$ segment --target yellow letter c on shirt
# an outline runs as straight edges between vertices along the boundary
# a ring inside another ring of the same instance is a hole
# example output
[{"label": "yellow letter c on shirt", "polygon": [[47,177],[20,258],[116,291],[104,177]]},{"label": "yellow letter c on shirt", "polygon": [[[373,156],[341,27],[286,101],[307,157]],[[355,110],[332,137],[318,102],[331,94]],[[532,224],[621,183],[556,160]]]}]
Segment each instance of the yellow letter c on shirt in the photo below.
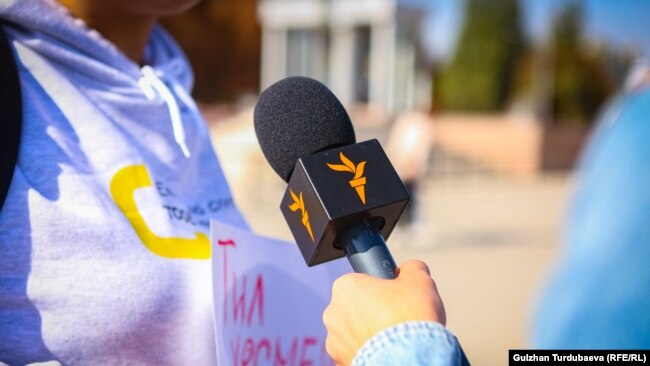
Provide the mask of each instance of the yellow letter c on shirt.
[{"label": "yellow letter c on shirt", "polygon": [[131,224],[142,242],[150,251],[160,256],[168,258],[205,259],[210,258],[210,243],[206,234],[195,232],[195,238],[160,237],[153,233],[149,228],[138,210],[134,197],[134,192],[140,188],[152,187],[152,182],[145,165],[133,165],[120,169],[113,177],[110,184],[110,191],[113,199]]}]

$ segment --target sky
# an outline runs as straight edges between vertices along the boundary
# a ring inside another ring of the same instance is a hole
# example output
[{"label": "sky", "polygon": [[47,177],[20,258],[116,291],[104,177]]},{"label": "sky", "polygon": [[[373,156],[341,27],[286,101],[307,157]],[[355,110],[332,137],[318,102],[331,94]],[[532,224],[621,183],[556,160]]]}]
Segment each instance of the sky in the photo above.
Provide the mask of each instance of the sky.
[{"label": "sky", "polygon": [[[520,0],[524,16],[524,28],[528,35],[535,41],[543,40],[549,32],[553,16],[561,7],[569,3],[582,2],[584,7],[585,35],[591,40],[601,40],[615,47],[632,47],[639,50],[646,59],[650,59],[650,0]],[[400,4],[422,7],[428,13],[422,31],[425,44],[430,56],[439,59],[444,59],[452,54],[463,19],[463,10],[464,0],[398,0]]]}]

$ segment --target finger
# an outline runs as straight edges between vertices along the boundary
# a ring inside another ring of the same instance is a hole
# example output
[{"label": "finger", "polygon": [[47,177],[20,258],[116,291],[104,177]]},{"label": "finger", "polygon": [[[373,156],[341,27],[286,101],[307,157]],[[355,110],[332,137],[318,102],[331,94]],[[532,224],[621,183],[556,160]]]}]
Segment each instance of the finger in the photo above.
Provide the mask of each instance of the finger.
[{"label": "finger", "polygon": [[408,275],[418,273],[426,273],[426,275],[430,276],[430,271],[426,263],[419,260],[411,259],[411,260],[404,261],[400,267],[400,275],[404,274]]},{"label": "finger", "polygon": [[322,321],[327,331],[329,332],[333,329],[335,329],[337,325],[337,321],[339,321],[342,316],[337,310],[338,309],[338,305],[330,303],[326,308],[323,313],[322,317]]},{"label": "finger", "polygon": [[337,365],[343,365],[343,358],[341,354],[339,345],[335,338],[337,338],[328,334],[326,338],[325,345],[326,352],[335,363]]}]

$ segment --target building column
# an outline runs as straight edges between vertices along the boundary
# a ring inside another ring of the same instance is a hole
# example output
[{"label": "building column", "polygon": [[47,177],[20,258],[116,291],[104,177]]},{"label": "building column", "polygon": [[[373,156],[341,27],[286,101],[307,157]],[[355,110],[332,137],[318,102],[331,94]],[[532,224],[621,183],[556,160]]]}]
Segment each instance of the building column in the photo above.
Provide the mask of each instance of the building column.
[{"label": "building column", "polygon": [[391,114],[393,111],[394,103],[393,99],[394,95],[394,65],[396,34],[396,28],[393,22],[386,24],[373,24],[371,27],[371,41],[369,83],[369,100],[370,104],[385,108],[385,112]]},{"label": "building column", "polygon": [[329,70],[328,72],[329,86],[335,95],[337,96],[344,106],[351,106],[354,102],[354,58],[355,36],[354,27],[338,25],[331,28],[329,56]]},{"label": "building column", "polygon": [[262,43],[261,78],[261,90],[263,90],[275,82],[286,77],[287,32],[287,30],[279,28],[264,28],[262,32]]}]

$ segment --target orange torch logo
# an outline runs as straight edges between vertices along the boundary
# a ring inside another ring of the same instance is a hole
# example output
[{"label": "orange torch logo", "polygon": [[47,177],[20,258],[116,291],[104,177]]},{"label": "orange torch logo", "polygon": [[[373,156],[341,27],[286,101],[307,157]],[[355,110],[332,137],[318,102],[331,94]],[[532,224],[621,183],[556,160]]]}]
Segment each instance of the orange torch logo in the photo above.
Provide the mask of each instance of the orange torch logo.
[{"label": "orange torch logo", "polygon": [[298,197],[290,188],[290,193],[294,202],[294,203],[289,206],[290,210],[293,212],[300,210],[302,214],[302,223],[308,232],[312,240],[315,241],[314,237],[309,221],[309,216],[304,204],[303,195],[301,191]]},{"label": "orange torch logo", "polygon": [[360,199],[364,205],[366,204],[365,191],[366,177],[363,176],[366,163],[366,161],[363,161],[356,165],[341,152],[340,153],[340,157],[342,164],[333,164],[327,163],[327,166],[331,169],[335,171],[348,172],[354,174],[353,178],[349,182],[350,186],[355,189]]}]

